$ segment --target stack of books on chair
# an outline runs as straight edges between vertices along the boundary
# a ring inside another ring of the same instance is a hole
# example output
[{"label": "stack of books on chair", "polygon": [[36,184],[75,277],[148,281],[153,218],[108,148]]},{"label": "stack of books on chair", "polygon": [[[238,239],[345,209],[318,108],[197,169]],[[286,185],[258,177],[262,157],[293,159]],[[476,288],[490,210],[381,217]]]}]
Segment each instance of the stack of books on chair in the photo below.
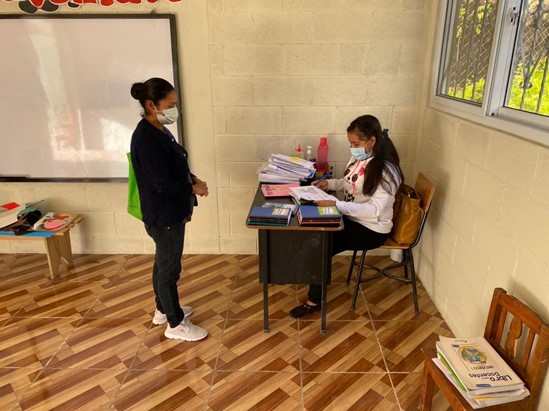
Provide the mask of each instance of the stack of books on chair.
[{"label": "stack of books on chair", "polygon": [[313,177],[316,171],[313,162],[297,157],[293,157],[281,154],[272,154],[268,160],[268,162],[263,164],[258,170],[258,174],[259,182],[266,183],[298,183],[301,181],[305,181]]},{"label": "stack of books on chair", "polygon": [[305,226],[309,225],[314,226],[339,226],[341,222],[342,217],[338,210],[335,206],[324,206],[302,205],[298,208],[297,216],[299,224]]},{"label": "stack of books on chair", "polygon": [[451,338],[440,336],[440,340],[436,344],[437,358],[434,362],[447,376],[454,385],[458,389],[473,408],[479,408],[506,403],[519,400],[529,396],[529,392],[522,381],[485,338],[481,337],[463,339]]},{"label": "stack of books on chair", "polygon": [[248,225],[274,226],[288,226],[292,215],[292,209],[284,207],[265,207],[255,206],[251,211],[248,218]]}]

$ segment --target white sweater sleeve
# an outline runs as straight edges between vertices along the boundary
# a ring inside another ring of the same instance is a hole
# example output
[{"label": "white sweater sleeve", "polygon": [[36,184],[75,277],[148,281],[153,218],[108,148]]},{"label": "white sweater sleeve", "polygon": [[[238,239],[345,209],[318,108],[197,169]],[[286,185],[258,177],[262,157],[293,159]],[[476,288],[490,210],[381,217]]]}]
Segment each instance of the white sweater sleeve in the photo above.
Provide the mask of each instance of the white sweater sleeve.
[{"label": "white sweater sleeve", "polygon": [[378,188],[371,197],[368,197],[367,201],[361,203],[341,201],[336,201],[336,206],[341,213],[352,217],[356,217],[356,219],[365,222],[376,223],[380,221],[380,217],[387,217],[382,215],[388,210],[392,210],[392,206],[394,202],[394,195],[388,193],[383,189],[381,183]]}]

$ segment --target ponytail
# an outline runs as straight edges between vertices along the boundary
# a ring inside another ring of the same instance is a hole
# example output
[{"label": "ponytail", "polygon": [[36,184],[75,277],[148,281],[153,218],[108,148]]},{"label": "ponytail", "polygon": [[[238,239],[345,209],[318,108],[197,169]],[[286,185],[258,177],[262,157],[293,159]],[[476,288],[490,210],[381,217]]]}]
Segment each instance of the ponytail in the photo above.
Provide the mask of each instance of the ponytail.
[{"label": "ponytail", "polygon": [[348,127],[347,132],[357,134],[361,139],[368,140],[373,137],[376,137],[376,143],[373,148],[374,152],[374,156],[366,167],[363,189],[363,194],[367,196],[372,196],[381,183],[384,190],[392,194],[396,193],[399,186],[404,180],[403,174],[400,168],[400,160],[397,151],[391,139],[389,138],[388,129],[382,129],[378,119],[370,115],[364,115],[354,120]]}]

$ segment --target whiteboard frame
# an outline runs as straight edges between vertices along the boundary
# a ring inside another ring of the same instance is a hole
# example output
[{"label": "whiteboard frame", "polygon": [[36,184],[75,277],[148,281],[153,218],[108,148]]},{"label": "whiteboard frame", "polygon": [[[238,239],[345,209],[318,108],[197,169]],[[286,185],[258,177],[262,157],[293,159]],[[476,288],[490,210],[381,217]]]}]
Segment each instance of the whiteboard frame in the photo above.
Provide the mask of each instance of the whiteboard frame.
[{"label": "whiteboard frame", "polygon": [[[148,20],[152,19],[167,20],[169,23],[172,59],[172,67],[174,83],[174,87],[178,96],[179,106],[181,111],[177,123],[177,139],[183,147],[185,142],[184,133],[182,109],[184,106],[181,94],[178,43],[176,18],[175,14],[161,13],[151,13],[147,14],[66,14],[44,15],[1,14],[0,15],[0,25],[2,20],[15,19],[46,19],[50,20],[55,19],[59,20],[63,19],[68,20],[80,19],[85,20],[96,20],[100,19],[104,20],[133,19],[137,20],[142,19]],[[77,177],[73,178],[61,177],[50,177],[4,176],[0,175],[0,182],[108,182],[127,182],[129,178],[119,177]],[[146,79],[136,79],[136,81],[143,81]]]}]

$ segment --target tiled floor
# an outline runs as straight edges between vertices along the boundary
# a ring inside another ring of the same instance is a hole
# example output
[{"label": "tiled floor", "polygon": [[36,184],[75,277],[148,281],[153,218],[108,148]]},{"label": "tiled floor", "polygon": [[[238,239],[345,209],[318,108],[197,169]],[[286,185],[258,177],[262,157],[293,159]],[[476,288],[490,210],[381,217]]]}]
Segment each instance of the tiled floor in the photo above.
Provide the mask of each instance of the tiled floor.
[{"label": "tiled floor", "polygon": [[[264,334],[262,324],[262,289],[258,281],[258,256],[230,255],[196,255],[184,257],[180,289],[181,303],[194,306],[193,322],[206,328],[210,333],[207,339],[194,343],[167,340],[163,335],[164,327],[151,325],[154,306],[150,277],[153,255],[85,255],[77,257],[72,268],[63,270],[58,280],[50,280],[45,255],[27,255],[0,255],[0,402],[2,410],[76,410],[285,410],[413,410],[417,408],[422,368],[421,347],[432,347],[439,334],[452,335],[420,284],[420,315],[414,315],[410,286],[386,279],[364,284],[355,312],[350,311],[352,287],[344,284],[350,256],[335,256],[333,266],[333,283],[329,288],[327,334],[321,335],[319,314],[308,320],[295,320],[287,316],[287,311],[304,298],[307,289],[302,286],[269,286],[271,331]],[[378,258],[369,262],[381,265],[388,263]]]}]

